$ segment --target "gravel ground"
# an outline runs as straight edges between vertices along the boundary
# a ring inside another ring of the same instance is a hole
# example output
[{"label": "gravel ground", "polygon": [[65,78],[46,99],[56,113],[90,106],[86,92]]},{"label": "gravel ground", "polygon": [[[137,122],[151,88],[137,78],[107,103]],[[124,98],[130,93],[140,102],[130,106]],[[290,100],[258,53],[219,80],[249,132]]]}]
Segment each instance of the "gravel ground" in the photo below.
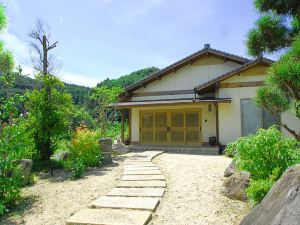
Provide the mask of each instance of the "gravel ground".
[{"label": "gravel ground", "polygon": [[224,169],[230,164],[231,159],[221,156],[204,156],[198,155],[170,154],[165,153],[158,156],[152,161],[159,166],[162,172],[166,176],[167,186],[165,194],[154,214],[150,225],[172,224],[189,225],[195,224],[200,225],[231,225],[238,224],[245,215],[249,212],[250,208],[246,203],[229,199],[220,194],[220,190],[222,185]]},{"label": "gravel ground", "polygon": [[114,188],[121,176],[123,170],[122,163],[123,159],[119,159],[114,164],[100,168],[91,169],[86,173],[84,178],[76,180],[70,180],[70,174],[62,170],[55,171],[54,177],[50,179],[38,179],[34,185],[23,188],[22,193],[24,200],[11,214],[1,220],[0,219],[0,224],[11,225],[19,224],[34,225],[56,225],[65,224],[66,219],[79,210],[85,208],[95,199],[102,195],[104,195]]}]

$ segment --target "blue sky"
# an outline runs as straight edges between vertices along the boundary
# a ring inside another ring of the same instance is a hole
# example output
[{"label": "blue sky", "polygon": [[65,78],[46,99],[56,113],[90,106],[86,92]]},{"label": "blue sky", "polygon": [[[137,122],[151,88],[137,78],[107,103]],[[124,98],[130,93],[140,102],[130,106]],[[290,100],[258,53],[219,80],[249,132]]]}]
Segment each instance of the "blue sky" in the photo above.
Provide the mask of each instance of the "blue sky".
[{"label": "blue sky", "polygon": [[32,73],[29,50],[26,41],[30,40],[27,35],[29,31],[34,25],[36,19],[40,18],[47,22],[51,28],[51,41],[59,41],[58,46],[53,52],[60,61],[62,66],[59,76],[62,80],[72,83],[88,86],[94,86],[99,82],[107,77],[114,78],[145,67],[154,66],[162,68],[202,48],[205,43],[210,43],[213,48],[244,56],[247,56],[244,42],[247,32],[253,25],[258,16],[253,4],[253,0],[151,0],[41,0],[1,0],[6,4],[9,21],[9,26],[6,32],[2,33],[0,37],[14,53],[17,62],[21,63],[24,69],[24,73]]}]

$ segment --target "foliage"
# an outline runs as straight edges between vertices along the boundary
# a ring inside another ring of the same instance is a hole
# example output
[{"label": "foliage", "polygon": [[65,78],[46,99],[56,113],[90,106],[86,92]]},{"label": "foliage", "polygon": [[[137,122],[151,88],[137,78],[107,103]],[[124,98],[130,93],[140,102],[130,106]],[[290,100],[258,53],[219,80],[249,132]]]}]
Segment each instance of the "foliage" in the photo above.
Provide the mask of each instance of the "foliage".
[{"label": "foliage", "polygon": [[[157,72],[159,69],[154,67],[150,67],[133,72],[127,75],[122,76],[117,79],[110,79],[108,78],[97,85],[97,87],[105,86],[106,87],[111,88],[116,86],[121,87],[125,87],[131,84],[148,76],[153,73]],[[89,101],[92,92],[91,88],[73,84],[64,83],[64,90],[72,95],[73,101],[75,105],[90,107],[92,108]],[[13,87],[13,92],[22,95],[27,91],[31,91],[35,89],[41,89],[43,85],[39,79],[33,79],[29,77],[24,76],[20,76],[16,78],[16,84],[14,88]],[[5,93],[3,87],[0,82],[0,98],[5,97]]]},{"label": "foliage", "polygon": [[[58,140],[62,138],[69,128],[72,105],[72,100],[70,94],[64,92],[58,91],[59,88],[63,87],[63,84],[56,77],[49,75],[44,76],[38,76],[39,79],[42,79],[45,86],[40,90],[35,90],[27,94],[28,100],[26,104],[28,111],[28,117],[35,141],[35,145],[38,152],[38,159],[42,161],[49,161],[55,149],[55,146]],[[46,91],[49,87],[50,92]]]},{"label": "foliage", "polygon": [[78,178],[82,177],[82,176],[86,169],[86,164],[85,166],[80,158],[75,158],[77,159],[72,159],[72,161],[68,161],[67,163],[67,167],[72,171],[73,177],[74,179],[78,179]]},{"label": "foliage", "polygon": [[[249,195],[248,197],[255,203],[262,199],[272,185],[282,174],[288,167],[300,162],[300,155],[299,142],[294,139],[285,139],[275,125],[266,130],[260,128],[257,133],[247,137],[243,137],[228,146],[226,150],[230,152],[236,151],[234,159],[237,169],[247,171],[251,174],[251,183],[248,191]],[[262,182],[263,179],[266,182]]]},{"label": "foliage", "polygon": [[289,110],[295,114],[298,119],[300,119],[300,52],[300,35],[298,35],[290,50],[284,55],[280,58],[278,62],[274,63],[270,69],[266,81],[266,85],[258,89],[257,93],[256,102],[258,106],[269,111],[273,115],[277,118],[277,122],[279,123],[293,135],[298,140],[300,140],[300,134],[295,131],[291,129],[285,124],[281,122],[280,117],[281,113]]},{"label": "foliage", "polygon": [[240,170],[244,170],[250,172],[252,177],[255,179],[266,179],[270,177],[274,170],[280,170],[279,176],[290,166],[296,163],[300,158],[300,153],[298,145],[300,143],[293,139],[284,139],[281,133],[276,127],[277,126],[273,126],[266,130],[261,128],[257,133],[249,136],[245,138],[238,139],[236,144],[237,152],[234,158],[237,166]]},{"label": "foliage", "polygon": [[17,122],[11,126],[6,126],[0,134],[0,150],[3,154],[7,153],[11,154],[14,159],[17,160],[24,158],[31,159],[35,153],[35,149],[34,142],[32,135],[28,129],[28,125],[26,120],[22,118],[21,118],[14,122]]},{"label": "foliage", "polygon": [[85,169],[85,168],[90,167],[101,166],[102,156],[101,151],[99,145],[99,137],[97,133],[90,130],[85,127],[78,127],[72,139],[71,144],[69,149],[70,153],[70,157],[68,158],[66,166],[73,172],[73,176],[76,178],[80,177]]},{"label": "foliage", "polygon": [[[92,88],[77,85],[64,83],[64,90],[68,93],[72,95],[73,101],[75,105],[85,106],[89,104],[89,100],[91,89]],[[24,95],[26,91],[31,91],[35,89],[41,89],[43,85],[41,81],[38,79],[33,79],[29,77],[25,76],[19,76],[16,78],[15,87],[13,88],[13,92],[22,95]],[[3,90],[2,87],[3,87],[0,82],[0,98],[5,96],[4,88]]]},{"label": "foliage", "polygon": [[249,199],[251,199],[251,200],[254,205],[260,203],[264,197],[268,192],[270,190],[274,183],[274,181],[269,179],[261,179],[257,180],[253,180],[250,184],[246,191],[246,193]]},{"label": "foliage", "polygon": [[95,108],[97,109],[98,119],[97,123],[98,122],[100,129],[100,136],[105,136],[107,132],[107,128],[109,123],[114,121],[115,119],[117,114],[115,108],[107,109],[107,105],[117,102],[119,94],[121,93],[123,89],[119,87],[116,87],[108,88],[104,86],[100,86],[93,89],[93,93],[91,97],[92,100],[95,104]]},{"label": "foliage", "polygon": [[127,75],[122,76],[117,79],[111,79],[107,78],[107,79],[101,82],[97,85],[97,87],[101,87],[104,86],[108,88],[119,87],[125,88],[125,87],[134,83],[158,71],[159,71],[159,69],[155,67],[148,67],[150,68],[145,68],[131,73]]},{"label": "foliage", "polygon": [[0,215],[6,212],[20,197],[21,179],[16,162],[21,159],[26,158],[31,158],[34,153],[34,145],[33,140],[30,134],[27,129],[27,125],[25,120],[19,119],[16,124],[12,126],[8,126],[4,128],[0,134]]},{"label": "foliage", "polygon": [[294,37],[299,33],[300,15],[300,2],[297,0],[254,0],[255,6],[259,11],[262,15],[257,21],[255,27],[249,31],[246,43],[248,49],[248,53],[253,56],[259,56],[265,53],[272,53],[280,50],[290,46],[292,42]]},{"label": "foliage", "polygon": [[1,4],[0,7],[0,31],[2,31],[7,25],[7,19],[5,13],[5,8],[3,4]]},{"label": "foliage", "polygon": [[83,125],[90,129],[91,129],[95,128],[96,124],[96,121],[87,110],[85,107],[76,106],[76,104],[73,108],[72,112],[72,116],[71,129],[74,130],[81,125]]},{"label": "foliage", "polygon": [[290,36],[291,29],[287,28],[285,22],[282,17],[270,13],[263,16],[256,22],[256,27],[252,29],[248,32],[248,39],[246,43],[248,50],[249,55],[259,56],[263,52],[273,52],[285,47],[289,45],[291,41]]},{"label": "foliage", "polygon": [[[106,131],[105,137],[110,138],[113,140],[116,140],[120,138],[121,130],[121,126],[122,126],[121,122],[115,121],[108,124],[108,126],[107,133]],[[128,136],[129,135],[128,124],[126,121],[124,124],[124,135],[125,141]]]},{"label": "foliage", "polygon": [[237,148],[238,144],[242,141],[240,140],[245,138],[246,137],[241,137],[239,140],[228,144],[226,147],[225,151],[225,155],[231,158],[233,158],[235,155],[237,151]]}]

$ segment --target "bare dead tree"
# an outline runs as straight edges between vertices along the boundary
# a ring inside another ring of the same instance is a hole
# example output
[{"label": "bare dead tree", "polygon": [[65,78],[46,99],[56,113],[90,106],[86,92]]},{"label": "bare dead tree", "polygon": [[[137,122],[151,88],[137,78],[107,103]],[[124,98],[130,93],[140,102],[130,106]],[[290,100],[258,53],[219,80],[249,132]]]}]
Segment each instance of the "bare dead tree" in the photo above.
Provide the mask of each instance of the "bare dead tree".
[{"label": "bare dead tree", "polygon": [[32,62],[35,70],[36,70],[43,75],[53,75],[58,72],[59,66],[59,65],[54,56],[48,52],[57,47],[58,41],[56,41],[52,43],[50,43],[51,34],[49,25],[40,19],[37,19],[36,23],[35,28],[30,31],[28,35],[29,37],[33,39],[29,44],[32,48],[35,54],[32,55]]}]

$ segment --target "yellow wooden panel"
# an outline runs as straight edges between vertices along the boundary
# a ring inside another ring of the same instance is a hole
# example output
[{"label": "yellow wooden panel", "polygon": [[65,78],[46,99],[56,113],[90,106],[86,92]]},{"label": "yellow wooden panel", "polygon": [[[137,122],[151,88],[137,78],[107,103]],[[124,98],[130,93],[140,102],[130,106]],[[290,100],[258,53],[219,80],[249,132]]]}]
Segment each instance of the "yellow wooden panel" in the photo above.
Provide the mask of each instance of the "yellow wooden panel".
[{"label": "yellow wooden panel", "polygon": [[155,112],[155,142],[168,142],[168,128],[167,130],[168,124],[168,113],[166,112]]},{"label": "yellow wooden panel", "polygon": [[140,139],[141,143],[166,144],[183,145],[185,144],[190,145],[201,144],[202,139],[201,128],[201,110],[196,109],[186,110],[176,110],[171,110],[145,111],[141,111],[140,118],[141,127],[140,130]]}]

